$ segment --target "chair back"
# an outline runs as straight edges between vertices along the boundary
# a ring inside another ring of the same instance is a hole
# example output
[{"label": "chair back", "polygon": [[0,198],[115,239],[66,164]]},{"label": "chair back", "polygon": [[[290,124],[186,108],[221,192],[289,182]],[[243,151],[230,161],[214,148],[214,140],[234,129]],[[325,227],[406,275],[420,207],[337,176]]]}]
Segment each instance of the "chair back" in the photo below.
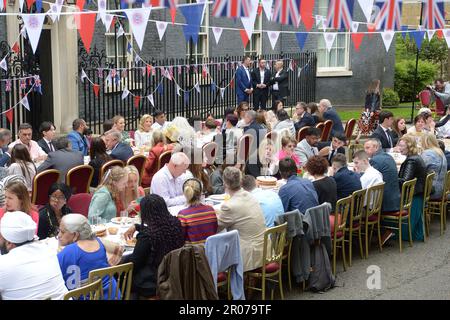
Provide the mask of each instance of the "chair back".
[{"label": "chair back", "polygon": [[81,214],[85,216],[86,217],[88,217],[88,214],[90,203],[92,199],[93,195],[89,193],[79,193],[71,196],[67,202],[67,206],[72,210],[72,212]]},{"label": "chair back", "polygon": [[320,122],[316,124],[316,128],[320,130],[321,130],[321,133],[324,129],[324,125],[325,126],[324,122]]},{"label": "chair back", "polygon": [[331,131],[333,125],[333,121],[331,120],[327,120],[324,122],[324,126],[323,128],[321,137],[321,141],[328,141],[330,137]]},{"label": "chair back", "polygon": [[450,170],[446,172],[445,177],[445,181],[442,198],[443,203],[446,203],[450,198]]},{"label": "chair back", "polygon": [[122,300],[130,300],[130,295],[132,280],[133,263],[132,262],[123,264],[116,266],[93,270],[89,272],[89,283],[92,283],[98,279],[102,280],[104,277],[109,276],[108,297],[113,297],[112,291],[113,287],[112,283],[112,279],[117,275],[117,284],[114,296],[118,299],[120,289],[120,296]]},{"label": "chair back", "polygon": [[135,166],[139,173],[139,184],[140,184],[143,173],[144,167],[146,161],[146,157],[144,155],[140,154],[136,155],[135,155],[128,159],[127,164],[127,165],[131,165]]},{"label": "chair back", "polygon": [[354,223],[358,223],[360,224],[364,213],[365,207],[365,203],[367,190],[366,189],[362,189],[360,190],[354,191],[352,195],[352,199],[351,212],[349,222],[349,228],[353,228]]},{"label": "chair back", "polygon": [[[432,190],[432,184],[436,174],[435,172],[431,172],[426,176],[424,192],[424,208],[430,200],[430,198]],[[448,176],[448,171],[446,175]],[[445,189],[444,190],[445,192]]]},{"label": "chair back", "polygon": [[205,144],[202,149],[203,149],[203,153],[204,161],[208,165],[212,165],[214,164],[218,148],[218,144],[215,142],[210,142],[206,144]]},{"label": "chair back", "polygon": [[382,210],[382,206],[384,189],[385,184],[384,182],[379,184],[372,186],[367,189],[366,206],[366,224],[370,219],[370,217],[375,216],[377,216],[379,220],[380,219]]},{"label": "chair back", "polygon": [[238,142],[237,151],[237,163],[247,163],[248,160],[250,156],[251,147],[255,138],[251,135],[249,134],[245,134],[243,135],[242,135]]},{"label": "chair back", "polygon": [[[286,222],[278,226],[266,229],[264,236],[263,262],[264,267],[265,266],[271,263],[277,263],[281,266],[286,237],[287,223]],[[262,267],[262,273],[264,274],[266,268]]]},{"label": "chair back", "polygon": [[345,237],[346,222],[351,211],[352,201],[352,196],[348,196],[337,201],[335,211],[335,220],[333,234],[333,240],[341,239]]},{"label": "chair back", "polygon": [[48,193],[50,186],[54,183],[58,182],[60,174],[58,170],[53,169],[49,169],[35,175],[33,180],[32,193],[32,203],[36,205],[44,205],[48,203]]},{"label": "chair back", "polygon": [[92,283],[88,284],[84,286],[70,291],[64,295],[64,300],[79,300],[82,296],[84,300],[100,300],[102,295],[103,288],[102,287],[102,281],[103,280],[99,279],[98,280]]},{"label": "chair back", "polygon": [[89,190],[94,171],[93,167],[89,165],[81,165],[73,168],[68,171],[66,175],[65,181],[72,191],[72,194],[85,193],[89,193]]},{"label": "chair back", "polygon": [[114,166],[118,166],[123,167],[124,165],[124,163],[120,160],[111,160],[103,164],[103,165],[100,170],[99,178],[98,180],[100,185],[102,183],[104,175],[106,174],[106,172]]},{"label": "chair back", "polygon": [[400,208],[400,212],[404,211],[408,211],[410,214],[410,210],[412,205],[416,181],[417,183],[417,178],[414,178],[414,179],[407,181],[403,183],[401,197]]},{"label": "chair back", "polygon": [[353,118],[352,118],[348,120],[345,127],[345,131],[344,132],[348,142],[350,142],[352,137],[355,126],[357,121]]},{"label": "chair back", "polygon": [[164,168],[165,164],[169,163],[172,154],[172,150],[169,150],[164,152],[159,156],[157,166],[157,171],[159,171],[163,166]]},{"label": "chair back", "polygon": [[348,162],[352,162],[353,160],[353,156],[356,152],[360,150],[364,150],[364,146],[363,144],[359,144],[351,143],[348,147]]},{"label": "chair back", "polygon": [[435,111],[437,116],[443,116],[445,113],[445,106],[441,100],[440,99],[436,99],[435,101],[436,105]]},{"label": "chair back", "polygon": [[306,134],[309,128],[311,127],[308,126],[304,126],[306,127],[302,127],[298,132],[297,137],[297,142],[299,142],[303,140],[306,136]]}]

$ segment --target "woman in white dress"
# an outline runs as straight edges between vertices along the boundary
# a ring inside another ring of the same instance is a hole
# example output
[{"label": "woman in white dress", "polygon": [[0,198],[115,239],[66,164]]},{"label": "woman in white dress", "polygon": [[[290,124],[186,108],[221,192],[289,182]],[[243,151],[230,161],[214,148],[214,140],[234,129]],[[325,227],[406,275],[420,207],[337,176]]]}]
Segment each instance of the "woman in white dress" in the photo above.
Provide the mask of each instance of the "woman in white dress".
[{"label": "woman in white dress", "polygon": [[152,138],[153,132],[152,126],[153,122],[153,118],[152,116],[148,114],[144,114],[141,118],[139,124],[139,128],[135,133],[134,140],[135,138],[135,146],[138,148],[144,147],[149,150],[151,147]]}]

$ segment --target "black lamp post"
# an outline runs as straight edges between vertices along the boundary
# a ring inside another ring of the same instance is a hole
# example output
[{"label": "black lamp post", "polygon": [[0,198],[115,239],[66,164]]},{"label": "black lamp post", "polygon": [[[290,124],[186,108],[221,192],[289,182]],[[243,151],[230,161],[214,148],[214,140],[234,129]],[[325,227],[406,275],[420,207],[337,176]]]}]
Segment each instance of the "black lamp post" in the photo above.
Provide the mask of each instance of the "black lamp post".
[{"label": "black lamp post", "polygon": [[[413,122],[414,116],[415,105],[416,93],[417,88],[416,87],[417,75],[418,71],[419,53],[419,48],[417,48],[416,57],[415,71],[414,75],[413,90],[412,100],[411,117],[411,123]],[[421,2],[420,18],[419,25],[422,25],[423,8],[423,2]]]}]

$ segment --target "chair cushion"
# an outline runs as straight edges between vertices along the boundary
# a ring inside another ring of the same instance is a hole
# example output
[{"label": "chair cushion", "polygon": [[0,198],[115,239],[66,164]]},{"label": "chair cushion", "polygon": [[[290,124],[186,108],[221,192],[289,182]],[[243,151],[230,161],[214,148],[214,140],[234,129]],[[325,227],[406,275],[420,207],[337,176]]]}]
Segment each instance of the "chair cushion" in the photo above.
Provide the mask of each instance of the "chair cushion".
[{"label": "chair cushion", "polygon": [[[383,212],[383,215],[386,216],[393,216],[398,217],[400,215],[400,211],[396,211],[398,212]],[[408,215],[408,211],[401,211],[401,216],[406,216]]]},{"label": "chair cushion", "polygon": [[[266,265],[265,268],[266,273],[272,273],[278,271],[280,267],[278,263],[274,262],[273,262]],[[260,273],[262,272],[262,268],[259,268],[253,272]]]},{"label": "chair cushion", "polygon": [[219,283],[223,282],[227,280],[227,273],[225,272],[220,272],[219,274],[218,272],[217,279],[217,283]]},{"label": "chair cushion", "polygon": [[[336,238],[341,238],[343,236],[343,232],[342,231],[338,231],[336,235]],[[334,237],[334,234],[332,230],[331,235],[331,237]]]},{"label": "chair cushion", "polygon": [[378,215],[373,215],[369,217],[368,220],[370,222],[377,221],[378,219]]}]

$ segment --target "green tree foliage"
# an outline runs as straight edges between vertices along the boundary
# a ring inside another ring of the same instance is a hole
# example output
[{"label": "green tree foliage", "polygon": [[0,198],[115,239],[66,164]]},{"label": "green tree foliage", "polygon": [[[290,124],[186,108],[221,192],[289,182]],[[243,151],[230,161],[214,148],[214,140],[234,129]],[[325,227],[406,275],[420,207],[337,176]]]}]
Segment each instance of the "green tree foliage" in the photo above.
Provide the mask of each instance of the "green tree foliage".
[{"label": "green tree foliage", "polygon": [[395,76],[394,89],[398,94],[401,102],[411,101],[412,98],[420,91],[424,89],[426,85],[432,83],[435,77],[438,66],[432,62],[426,61],[419,59],[418,69],[416,83],[416,92],[412,92],[414,91],[413,84],[415,69],[415,60],[409,59],[407,60],[397,61],[395,67]]},{"label": "green tree foliage", "polygon": [[431,41],[424,39],[419,54],[419,59],[417,77],[415,85],[417,91],[413,93],[414,87],[414,81],[417,47],[414,40],[407,36],[405,40],[397,33],[396,40],[396,60],[394,84],[394,89],[399,95],[400,101],[404,102],[409,101],[428,84],[431,84],[435,78],[442,77],[444,70],[444,66],[448,57],[448,48],[445,40],[438,39],[435,35]]},{"label": "green tree foliage", "polygon": [[382,97],[383,107],[386,106],[398,106],[400,102],[399,96],[397,92],[394,89],[390,88],[383,88]]}]

